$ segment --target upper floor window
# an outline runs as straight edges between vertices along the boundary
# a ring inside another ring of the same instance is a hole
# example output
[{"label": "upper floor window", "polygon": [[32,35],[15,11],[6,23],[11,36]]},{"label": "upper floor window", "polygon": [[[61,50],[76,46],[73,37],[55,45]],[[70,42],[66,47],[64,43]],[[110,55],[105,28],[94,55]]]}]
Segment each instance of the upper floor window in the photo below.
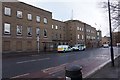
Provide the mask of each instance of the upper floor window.
[{"label": "upper floor window", "polygon": [[39,22],[40,22],[40,16],[36,16],[36,21]]},{"label": "upper floor window", "polygon": [[32,20],[32,14],[28,14],[28,16],[27,14],[28,20]]},{"label": "upper floor window", "polygon": [[44,23],[47,24],[48,23],[47,18],[44,18]]},{"label": "upper floor window", "polygon": [[44,29],[44,37],[47,37],[47,31],[48,30]]},{"label": "upper floor window", "polygon": [[36,29],[36,35],[39,36],[40,36],[40,28],[38,26]]},{"label": "upper floor window", "polygon": [[54,28],[53,24],[52,26],[52,30]]},{"label": "upper floor window", "polygon": [[98,37],[99,36],[99,32],[97,32]]},{"label": "upper floor window", "polygon": [[32,36],[32,27],[27,27],[27,34],[28,36]]},{"label": "upper floor window", "polygon": [[18,18],[22,18],[22,11],[17,11],[17,16]]},{"label": "upper floor window", "polygon": [[4,14],[10,16],[11,14],[11,8],[5,7],[4,10]]},{"label": "upper floor window", "polygon": [[82,32],[84,30],[82,27]]},{"label": "upper floor window", "polygon": [[77,35],[78,39],[80,39],[80,35],[79,34]]},{"label": "upper floor window", "polygon": [[82,34],[82,39],[84,39],[84,36]]},{"label": "upper floor window", "polygon": [[56,24],[55,29],[58,29],[58,26]]},{"label": "upper floor window", "polygon": [[6,23],[4,23],[4,34],[10,34],[10,24]]},{"label": "upper floor window", "polygon": [[16,30],[17,34],[18,35],[22,35],[22,26],[21,25],[17,25],[17,32]]},{"label": "upper floor window", "polygon": [[77,30],[79,30],[79,27],[77,27]]},{"label": "upper floor window", "polygon": [[79,29],[81,32],[81,27]]}]

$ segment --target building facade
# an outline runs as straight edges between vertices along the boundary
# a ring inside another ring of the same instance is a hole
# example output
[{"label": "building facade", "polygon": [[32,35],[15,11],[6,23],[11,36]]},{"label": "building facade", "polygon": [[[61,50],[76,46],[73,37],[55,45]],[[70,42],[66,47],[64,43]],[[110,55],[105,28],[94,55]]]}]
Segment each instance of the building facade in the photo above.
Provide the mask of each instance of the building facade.
[{"label": "building facade", "polygon": [[40,46],[40,50],[41,50],[49,48],[51,41],[51,35],[48,34],[51,34],[51,26],[50,28],[52,21],[52,13],[48,11],[43,10],[27,4],[20,2],[3,2],[2,5],[3,14],[2,15],[3,30],[2,35],[3,52],[14,52],[19,51],[17,52],[28,51],[36,51],[37,49],[37,36],[41,37],[40,38],[39,42]]},{"label": "building facade", "polygon": [[51,51],[56,50],[58,45],[65,44],[69,44],[67,45],[73,46],[76,44],[85,44],[88,48],[91,47],[96,47],[97,40],[96,39],[97,33],[95,28],[85,23],[78,20],[71,20],[65,21],[65,22],[53,19],[52,18],[52,12],[47,11],[33,6],[22,2],[3,2],[2,5],[2,45],[2,49],[3,53],[12,52],[30,52],[39,50],[42,51]]},{"label": "building facade", "polygon": [[84,30],[85,30],[84,25],[84,23],[83,23],[78,20],[70,20],[65,22],[66,24],[67,30],[66,31],[66,35],[68,36],[66,36],[69,41],[69,45],[72,46],[74,46],[76,44],[85,44],[85,37],[84,39],[85,35]]}]

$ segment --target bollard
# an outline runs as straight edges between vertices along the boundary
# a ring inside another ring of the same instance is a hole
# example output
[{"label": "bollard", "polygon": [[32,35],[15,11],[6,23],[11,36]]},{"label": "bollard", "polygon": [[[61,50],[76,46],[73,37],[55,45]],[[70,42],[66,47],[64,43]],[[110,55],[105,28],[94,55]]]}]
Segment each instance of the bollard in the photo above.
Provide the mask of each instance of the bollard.
[{"label": "bollard", "polygon": [[82,80],[82,72],[81,71],[82,69],[83,68],[77,65],[73,66],[71,66],[65,67],[65,76],[66,78],[64,79],[69,80]]}]

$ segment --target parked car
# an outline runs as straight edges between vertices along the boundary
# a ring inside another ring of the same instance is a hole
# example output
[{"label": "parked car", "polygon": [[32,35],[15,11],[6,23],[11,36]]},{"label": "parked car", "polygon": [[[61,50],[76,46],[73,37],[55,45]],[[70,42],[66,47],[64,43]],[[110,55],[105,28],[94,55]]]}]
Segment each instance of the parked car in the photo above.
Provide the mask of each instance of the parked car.
[{"label": "parked car", "polygon": [[76,45],[72,47],[73,51],[78,51],[87,49],[85,48],[87,47],[83,44],[76,44]]},{"label": "parked car", "polygon": [[105,48],[108,48],[109,46],[109,44],[103,44],[104,49]]},{"label": "parked car", "polygon": [[58,45],[57,50],[59,52],[67,52],[72,51],[72,48],[68,45]]},{"label": "parked car", "polygon": [[117,47],[120,47],[120,43],[117,43]]}]

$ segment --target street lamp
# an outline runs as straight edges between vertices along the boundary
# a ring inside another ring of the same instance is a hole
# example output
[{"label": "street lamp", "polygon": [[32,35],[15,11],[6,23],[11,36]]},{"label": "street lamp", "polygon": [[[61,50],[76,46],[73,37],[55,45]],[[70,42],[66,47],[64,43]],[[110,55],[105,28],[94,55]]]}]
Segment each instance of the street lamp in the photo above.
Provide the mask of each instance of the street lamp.
[{"label": "street lamp", "polygon": [[113,68],[114,66],[114,55],[113,51],[112,38],[112,32],[111,25],[111,21],[110,8],[110,4],[109,0],[108,1],[108,7],[109,19],[109,23],[110,35],[110,42],[111,40],[110,44],[111,56],[111,60]]},{"label": "street lamp", "polygon": [[37,36],[37,42],[38,54],[39,52],[39,39],[40,39],[38,34]]}]

